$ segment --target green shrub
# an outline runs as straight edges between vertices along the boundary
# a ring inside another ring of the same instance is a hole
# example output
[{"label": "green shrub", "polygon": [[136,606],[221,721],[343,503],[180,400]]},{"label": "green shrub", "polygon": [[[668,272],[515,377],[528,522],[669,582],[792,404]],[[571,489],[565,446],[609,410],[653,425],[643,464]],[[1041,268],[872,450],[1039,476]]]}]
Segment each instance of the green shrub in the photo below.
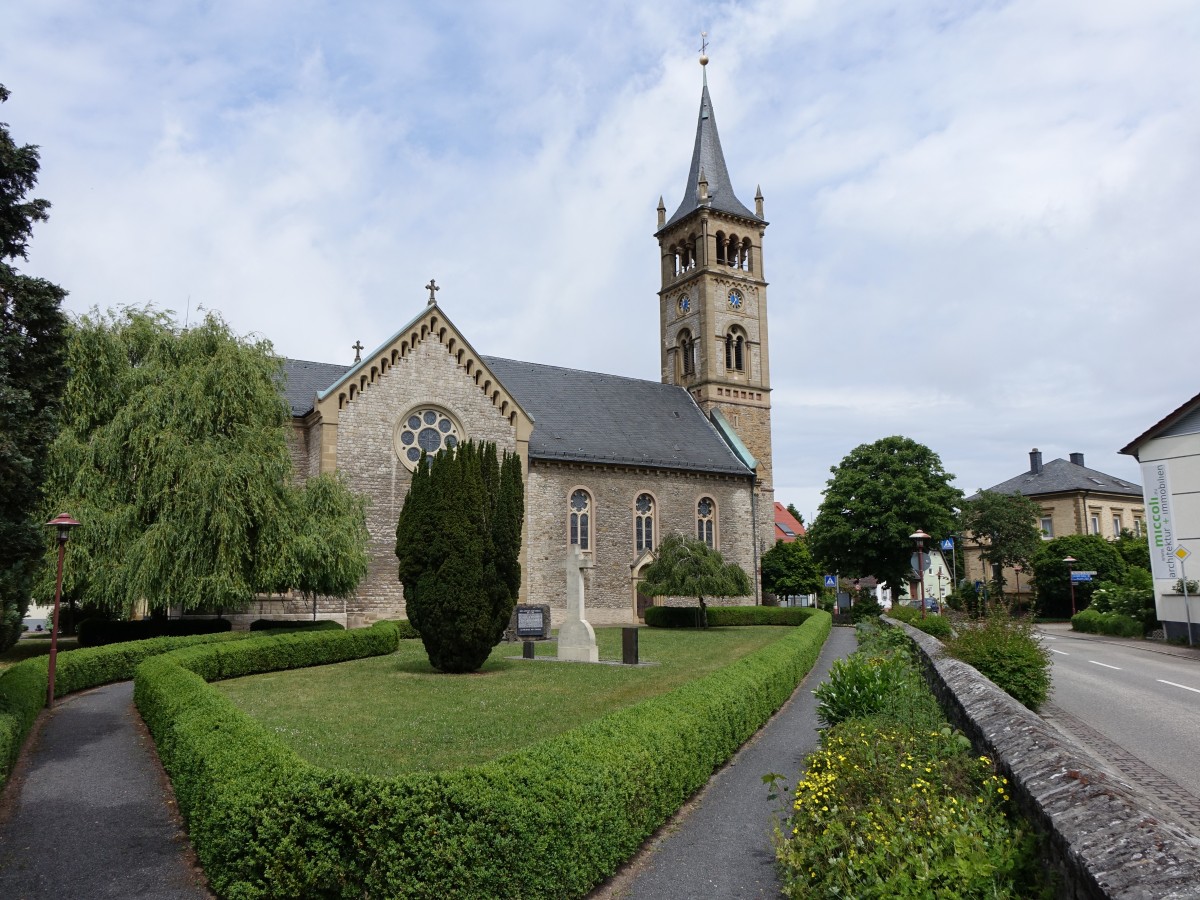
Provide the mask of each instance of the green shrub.
[{"label": "green shrub", "polygon": [[818,718],[824,726],[828,727],[849,719],[871,716],[887,710],[894,692],[905,676],[909,667],[903,656],[868,657],[856,654],[844,660],[837,660],[833,663],[828,678],[813,692],[818,701]]},{"label": "green shrub", "polygon": [[[832,624],[828,616],[817,614],[776,642],[707,677],[491,763],[453,772],[384,779],[317,769],[303,762],[268,730],[239,711],[201,678],[226,667],[208,658],[231,648],[182,652],[146,661],[138,671],[135,696],[170,776],[193,843],[216,894],[244,899],[275,897],[581,897],[624,862],[788,698],[815,661]],[[355,632],[297,635],[248,641],[337,642]]]},{"label": "green shrub", "polygon": [[1132,565],[1119,581],[1108,581],[1099,583],[1093,592],[1090,609],[1100,613],[1113,613],[1135,620],[1141,626],[1137,634],[1126,634],[1126,626],[1122,624],[1120,633],[1126,636],[1140,636],[1153,630],[1158,623],[1152,576],[1149,570]]},{"label": "green shrub", "polygon": [[880,617],[884,612],[883,608],[873,596],[864,597],[858,596],[850,609],[850,617],[852,622],[856,624],[867,619]]},{"label": "green shrub", "polygon": [[891,618],[901,621],[937,638],[943,640],[951,637],[952,629],[950,622],[944,616],[927,612],[923,617],[920,609],[910,607],[894,605],[889,613]]},{"label": "green shrub", "polygon": [[407,619],[399,619],[397,620],[391,620],[397,627],[399,640],[405,640],[420,639],[420,635],[416,628]]},{"label": "green shrub", "polygon": [[1000,611],[995,611],[986,618],[959,629],[957,636],[945,643],[950,654],[972,666],[1025,706],[1035,711],[1045,702],[1050,686],[1050,654],[1034,633],[1032,622],[1027,619],[1015,619]]},{"label": "green shrub", "polygon": [[823,734],[821,749],[806,759],[806,772],[795,792],[792,814],[776,850],[784,871],[785,893],[792,898],[837,897],[920,899],[930,898],[1027,898],[1045,894],[1039,871],[1036,840],[1030,829],[1006,816],[1010,798],[1007,781],[993,770],[990,759],[974,755],[966,738],[947,727],[918,730],[896,724],[879,729],[859,720],[848,720]]},{"label": "green shrub", "polygon": [[232,631],[232,622],[224,619],[161,619],[153,618],[130,621],[121,621],[93,618],[89,618],[79,623],[75,629],[80,648],[94,647],[122,642],[143,640],[162,637],[177,637],[223,633]]},{"label": "green shrub", "polygon": [[[709,627],[765,625],[801,625],[818,611],[813,608],[753,606],[710,606],[706,607]],[[699,628],[699,607],[650,606],[645,609],[645,621],[647,626],[665,628]]]},{"label": "green shrub", "polygon": [[1141,637],[1144,633],[1143,624],[1132,617],[1112,612],[1101,612],[1090,607],[1071,617],[1072,630],[1087,633],[1092,633],[1128,637]]},{"label": "green shrub", "polygon": [[[60,697],[72,692],[132,678],[137,665],[149,657],[176,649],[205,643],[239,641],[249,637],[244,632],[183,637],[164,637],[61,652],[57,655],[55,686],[55,696]],[[38,713],[45,704],[48,682],[48,656],[40,656],[17,664],[0,674],[0,785],[4,784]]]},{"label": "green shrub", "polygon": [[344,630],[344,626],[333,620],[293,620],[271,619],[258,619],[251,622],[249,629],[252,632],[271,630],[305,631],[322,630]]}]

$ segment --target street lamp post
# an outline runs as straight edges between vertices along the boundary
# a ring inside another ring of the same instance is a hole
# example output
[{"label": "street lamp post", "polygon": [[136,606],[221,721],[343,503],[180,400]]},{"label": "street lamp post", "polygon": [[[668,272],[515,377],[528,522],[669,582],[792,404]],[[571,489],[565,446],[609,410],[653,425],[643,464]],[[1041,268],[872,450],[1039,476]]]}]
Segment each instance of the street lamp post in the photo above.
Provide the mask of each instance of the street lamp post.
[{"label": "street lamp post", "polygon": [[1019,575],[1023,571],[1023,567],[1019,564],[1014,564],[1013,569],[1016,582],[1016,593],[1015,610],[1019,612],[1021,605]]},{"label": "street lamp post", "polygon": [[1069,556],[1062,559],[1064,563],[1068,564],[1069,570],[1069,577],[1071,605],[1072,618],[1076,613],[1075,595],[1074,584],[1074,564],[1078,561],[1074,558]]},{"label": "street lamp post", "polygon": [[56,585],[51,634],[51,643],[48,668],[47,708],[52,708],[54,703],[57,645],[57,641],[65,548],[71,528],[79,526],[80,523],[64,513],[46,523],[46,527],[57,527],[58,555]]},{"label": "street lamp post", "polygon": [[924,575],[923,552],[926,541],[930,540],[930,535],[920,530],[909,536],[915,543],[917,554],[917,566],[920,583],[921,599],[921,609],[922,619],[926,614]]}]

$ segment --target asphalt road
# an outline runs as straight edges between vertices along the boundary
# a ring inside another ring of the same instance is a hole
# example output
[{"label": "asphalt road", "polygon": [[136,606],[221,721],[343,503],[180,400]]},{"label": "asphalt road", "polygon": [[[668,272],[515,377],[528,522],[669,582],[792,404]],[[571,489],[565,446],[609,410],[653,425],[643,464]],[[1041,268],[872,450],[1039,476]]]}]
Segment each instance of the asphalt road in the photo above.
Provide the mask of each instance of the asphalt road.
[{"label": "asphalt road", "polygon": [[1200,805],[1200,658],[1173,655],[1145,642],[1104,639],[1074,634],[1066,629],[1042,629],[1053,658],[1053,692],[1043,715],[1056,726],[1075,734],[1085,746],[1135,783],[1148,778],[1166,799],[1177,790],[1187,792],[1179,797],[1194,821]]}]

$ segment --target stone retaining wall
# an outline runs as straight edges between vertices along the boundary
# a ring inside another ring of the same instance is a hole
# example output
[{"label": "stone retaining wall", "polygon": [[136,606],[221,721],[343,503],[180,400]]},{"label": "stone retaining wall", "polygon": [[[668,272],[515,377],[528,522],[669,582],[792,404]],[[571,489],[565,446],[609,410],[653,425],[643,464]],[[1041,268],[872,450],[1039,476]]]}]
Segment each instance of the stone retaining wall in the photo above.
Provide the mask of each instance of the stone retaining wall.
[{"label": "stone retaining wall", "polygon": [[1200,840],[1183,827],[1163,819],[1151,804],[1130,786],[1114,780],[1094,764],[1086,752],[1012,698],[970,666],[947,655],[941,642],[918,630],[889,618],[888,623],[904,628],[916,643],[923,658],[926,679],[952,722],[969,737],[980,751],[989,754],[1008,778],[1023,812],[1050,836],[1052,861],[1065,881],[1060,896],[1074,900],[1109,898],[1124,900],[1180,900],[1200,897]]}]

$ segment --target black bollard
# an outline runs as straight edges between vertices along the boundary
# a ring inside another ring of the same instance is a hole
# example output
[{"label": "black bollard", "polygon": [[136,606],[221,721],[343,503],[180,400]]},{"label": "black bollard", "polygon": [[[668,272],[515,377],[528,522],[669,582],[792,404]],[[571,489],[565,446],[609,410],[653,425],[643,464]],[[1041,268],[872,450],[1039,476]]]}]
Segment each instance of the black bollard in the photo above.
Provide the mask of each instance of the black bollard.
[{"label": "black bollard", "polygon": [[639,661],[638,628],[634,627],[625,627],[623,630],[623,664],[630,665],[637,665]]}]

